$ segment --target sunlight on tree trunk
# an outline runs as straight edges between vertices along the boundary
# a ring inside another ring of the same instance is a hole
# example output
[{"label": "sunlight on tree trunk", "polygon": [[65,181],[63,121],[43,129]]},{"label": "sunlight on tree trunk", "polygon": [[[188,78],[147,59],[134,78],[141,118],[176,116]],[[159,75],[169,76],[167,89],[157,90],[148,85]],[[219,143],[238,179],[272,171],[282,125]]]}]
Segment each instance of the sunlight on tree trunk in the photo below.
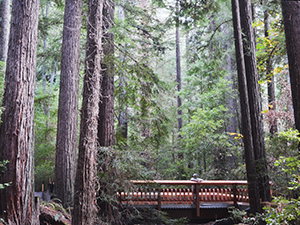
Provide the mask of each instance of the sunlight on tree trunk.
[{"label": "sunlight on tree trunk", "polygon": [[9,36],[10,18],[10,0],[2,0],[1,5],[1,20],[0,47],[0,60],[4,62],[6,62],[8,47]]}]

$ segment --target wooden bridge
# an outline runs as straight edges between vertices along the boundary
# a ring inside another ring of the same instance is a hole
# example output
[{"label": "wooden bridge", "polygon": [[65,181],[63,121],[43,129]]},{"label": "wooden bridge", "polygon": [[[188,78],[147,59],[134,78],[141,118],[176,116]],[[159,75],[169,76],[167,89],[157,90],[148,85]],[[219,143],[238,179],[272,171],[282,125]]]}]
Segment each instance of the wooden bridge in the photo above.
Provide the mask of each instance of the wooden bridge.
[{"label": "wooden bridge", "polygon": [[155,208],[161,211],[166,211],[171,218],[178,218],[185,217],[189,219],[218,219],[228,216],[228,207],[233,206],[237,208],[245,208],[249,207],[248,191],[247,186],[247,181],[243,180],[205,180],[198,182],[194,181],[174,180],[154,180],[148,181],[136,180],[131,182],[138,188],[125,192],[121,192],[117,193],[119,200],[124,207],[149,208]]}]

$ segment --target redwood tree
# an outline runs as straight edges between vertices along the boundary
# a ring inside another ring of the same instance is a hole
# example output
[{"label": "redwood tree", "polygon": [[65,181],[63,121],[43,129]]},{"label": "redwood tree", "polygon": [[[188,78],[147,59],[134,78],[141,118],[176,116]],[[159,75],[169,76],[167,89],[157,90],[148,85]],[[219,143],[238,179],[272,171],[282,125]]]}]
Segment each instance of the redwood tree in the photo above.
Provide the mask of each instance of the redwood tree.
[{"label": "redwood tree", "polygon": [[96,214],[95,199],[94,195],[96,190],[95,184],[97,152],[97,132],[99,108],[100,88],[102,43],[101,39],[102,33],[102,12],[103,4],[102,0],[89,0],[89,6],[86,49],[85,69],[83,93],[83,100],[81,112],[80,137],[79,144],[79,152],[78,161],[75,184],[74,205],[74,209],[72,212],[72,225],[79,225],[94,224]]},{"label": "redwood tree", "polygon": [[236,57],[238,75],[238,79],[240,99],[241,108],[242,124],[242,131],[244,144],[247,176],[249,193],[250,211],[253,213],[260,211],[259,191],[258,187],[256,170],[255,166],[254,149],[252,131],[251,121],[250,114],[250,109],[248,93],[246,74],[244,58],[244,53],[242,39],[242,32],[240,18],[239,4],[238,0],[232,0],[232,8],[233,22],[235,43]]},{"label": "redwood tree", "polygon": [[261,103],[259,89],[257,67],[256,61],[254,36],[253,29],[252,21],[251,0],[240,0],[239,2],[240,8],[241,28],[243,32],[243,42],[244,58],[246,74],[247,83],[248,95],[250,110],[251,128],[252,132],[255,162],[260,190],[260,196],[263,201],[270,201],[271,199],[267,166],[265,151],[264,140],[264,136],[262,119],[261,110]]},{"label": "redwood tree", "polygon": [[0,131],[0,160],[8,160],[7,169],[2,178],[1,182],[11,184],[2,191],[1,198],[2,209],[0,213],[5,212],[5,219],[9,224],[18,225],[26,225],[39,224],[36,205],[35,204],[33,192],[34,175],[33,171],[34,137],[34,98],[36,67],[37,39],[39,0],[14,0],[12,6],[11,31],[10,29],[9,47],[7,57],[7,63],[5,77],[5,84],[6,84],[3,102],[4,111],[1,118],[2,121]]},{"label": "redwood tree", "polygon": [[80,43],[81,21],[82,0],[72,1],[74,0],[66,0],[65,6],[63,37],[61,63],[60,86],[58,114],[56,151],[55,170],[55,192],[58,198],[62,200],[64,206],[68,206],[72,204],[72,198],[74,186],[76,156],[78,144],[77,142],[78,138],[78,100],[79,78]]},{"label": "redwood tree", "polygon": [[1,5],[1,24],[0,43],[0,60],[5,62],[7,57],[8,43],[9,36],[9,32],[10,6],[10,0],[2,0]]},{"label": "redwood tree", "polygon": [[112,28],[114,17],[114,5],[113,1],[109,0],[105,0],[103,7],[103,52],[102,71],[101,94],[99,113],[98,136],[99,145],[107,147],[115,144],[114,119],[114,36],[110,29]]},{"label": "redwood tree", "polygon": [[300,94],[300,64],[299,66],[300,58],[300,1],[281,0],[284,25],[286,41],[286,45],[288,58],[289,67],[290,79],[292,94],[294,113],[296,129],[300,132],[300,100],[299,102]]}]

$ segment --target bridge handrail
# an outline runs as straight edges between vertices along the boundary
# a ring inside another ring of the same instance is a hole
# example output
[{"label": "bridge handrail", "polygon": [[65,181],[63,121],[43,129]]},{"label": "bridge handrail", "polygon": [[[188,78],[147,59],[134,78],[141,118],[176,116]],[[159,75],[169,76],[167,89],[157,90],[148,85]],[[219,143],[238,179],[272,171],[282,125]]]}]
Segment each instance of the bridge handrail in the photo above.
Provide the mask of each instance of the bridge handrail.
[{"label": "bridge handrail", "polygon": [[142,184],[152,184],[171,185],[193,185],[197,184],[201,185],[205,185],[210,186],[208,185],[215,186],[229,186],[238,185],[247,186],[248,184],[246,180],[205,180],[199,181],[181,180],[131,180],[132,183],[137,185]]},{"label": "bridge handrail", "polygon": [[[204,180],[200,181],[180,180],[132,180],[131,182],[136,185],[145,185],[149,184],[166,185],[172,186],[176,185],[193,186],[193,192],[189,191],[190,192],[188,199],[196,204],[196,213],[198,217],[200,214],[200,198],[208,199],[208,195],[212,195],[215,200],[219,199],[219,201],[232,201],[237,208],[238,201],[248,202],[248,189],[237,189],[237,186],[247,186],[248,184],[246,180]],[[125,193],[118,193],[120,198],[125,200],[127,196],[128,197],[132,197],[132,200],[139,202],[142,201],[148,202],[149,201],[154,201],[158,204],[158,209],[161,210],[161,206],[163,201],[169,202],[173,201],[167,198],[163,199],[166,195],[165,194],[165,189],[161,189],[157,189],[147,190],[149,191],[139,189],[137,192]],[[230,189],[213,189],[200,189],[200,186],[230,186]],[[179,196],[182,195],[181,189],[166,189],[171,193],[175,192],[175,195],[180,192]],[[147,195],[154,195],[150,200],[147,197]],[[186,197],[184,193],[183,192],[184,197]],[[195,195],[191,194],[191,193],[195,193]],[[226,198],[224,196],[226,192]],[[171,194],[167,194],[168,196]]]}]

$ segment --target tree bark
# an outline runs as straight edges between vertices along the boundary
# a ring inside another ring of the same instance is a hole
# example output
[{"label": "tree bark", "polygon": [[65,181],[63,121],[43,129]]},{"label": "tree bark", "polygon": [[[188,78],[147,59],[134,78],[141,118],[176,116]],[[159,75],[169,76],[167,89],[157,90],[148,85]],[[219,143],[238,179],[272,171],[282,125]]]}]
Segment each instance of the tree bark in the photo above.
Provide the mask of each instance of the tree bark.
[{"label": "tree bark", "polygon": [[286,45],[288,58],[290,79],[292,94],[294,113],[296,129],[300,132],[300,100],[299,102],[300,94],[300,64],[299,66],[300,60],[300,1],[294,1],[282,0],[281,2],[282,6],[282,10],[284,25],[286,41]]},{"label": "tree bark", "polygon": [[0,44],[0,60],[4,62],[6,61],[7,55],[8,46],[9,36],[9,31],[10,23],[9,25],[10,19],[10,0],[2,0],[2,4],[1,18],[1,25]]},{"label": "tree bark", "polygon": [[99,111],[98,137],[99,145],[107,147],[115,144],[114,118],[114,34],[110,32],[110,30],[113,24],[114,16],[114,3],[110,0],[104,0],[103,11],[103,54],[104,56],[102,66],[101,64],[102,70],[101,95]]},{"label": "tree bark", "polygon": [[7,57],[7,63],[5,77],[5,84],[6,84],[3,102],[4,110],[1,117],[0,140],[0,160],[8,160],[7,169],[0,182],[11,184],[1,191],[1,203],[2,207],[1,212],[5,212],[4,217],[8,224],[17,225],[24,225],[39,224],[37,212],[37,206],[34,200],[33,190],[34,178],[33,166],[34,146],[34,97],[36,70],[37,37],[39,1],[25,0],[14,0],[12,7],[12,13],[9,46]]},{"label": "tree bark", "polygon": [[250,108],[248,96],[248,92],[246,75],[243,46],[242,39],[242,31],[240,19],[239,3],[238,0],[232,0],[232,9],[234,32],[235,42],[236,56],[238,76],[238,80],[239,88],[241,109],[242,121],[242,132],[244,144],[247,176],[249,195],[250,210],[252,214],[253,213],[261,211],[258,184],[256,178],[257,174],[256,173],[253,142],[251,122],[250,115]]},{"label": "tree bark", "polygon": [[84,83],[83,92],[83,100],[81,112],[80,138],[79,143],[79,151],[78,162],[75,185],[74,204],[74,209],[72,213],[72,225],[79,225],[94,224],[96,215],[95,198],[96,186],[95,188],[96,180],[97,139],[97,133],[99,109],[101,68],[102,40],[101,42],[102,32],[102,14],[103,4],[102,0],[89,0],[89,6],[87,36]]},{"label": "tree bark", "polygon": [[80,43],[81,19],[82,0],[72,1],[74,0],[66,0],[65,5],[64,25],[63,34],[61,65],[61,67],[59,101],[58,113],[57,132],[56,155],[55,168],[55,185],[55,192],[58,198],[62,200],[64,206],[68,206],[72,205],[72,201],[74,185],[75,171],[76,154],[78,135],[77,133],[78,129],[78,100],[79,78]]},{"label": "tree bark", "polygon": [[253,31],[251,5],[249,0],[239,0],[240,5],[241,25],[242,30],[244,35],[243,38],[244,60],[245,64],[246,74],[248,92],[250,111],[250,115],[252,131],[254,152],[255,162],[258,178],[258,182],[260,189],[260,196],[263,201],[270,201],[271,199],[267,166],[265,151],[264,140],[264,136],[262,119],[261,110],[261,103],[259,89],[257,68],[256,61],[254,37]]}]

